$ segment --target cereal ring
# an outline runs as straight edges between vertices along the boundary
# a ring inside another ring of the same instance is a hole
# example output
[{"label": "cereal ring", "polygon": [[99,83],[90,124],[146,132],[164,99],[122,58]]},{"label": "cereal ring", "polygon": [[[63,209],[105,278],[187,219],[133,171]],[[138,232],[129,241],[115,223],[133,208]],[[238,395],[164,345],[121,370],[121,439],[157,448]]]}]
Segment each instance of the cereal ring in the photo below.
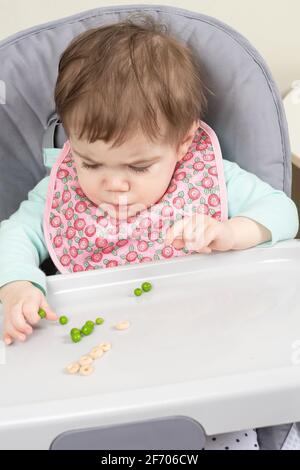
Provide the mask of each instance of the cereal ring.
[{"label": "cereal ring", "polygon": [[105,352],[106,352],[111,349],[111,343],[102,343],[98,345],[100,346],[99,347]]},{"label": "cereal ring", "polygon": [[82,356],[79,361],[80,366],[84,366],[92,364],[93,360],[93,358],[91,356],[87,355],[83,356]]},{"label": "cereal ring", "polygon": [[115,325],[115,329],[119,330],[123,330],[127,329],[130,325],[130,322],[126,320],[120,322]]},{"label": "cereal ring", "polygon": [[75,374],[79,371],[80,367],[81,366],[77,363],[73,363],[69,364],[66,368],[67,372],[70,374]]},{"label": "cereal ring", "polygon": [[94,370],[93,366],[91,365],[86,365],[79,368],[81,369],[79,371],[80,375],[82,375],[86,376],[91,374]]},{"label": "cereal ring", "polygon": [[101,357],[102,356],[104,352],[102,348],[98,346],[96,347],[95,347],[90,351],[89,355],[92,359],[96,359]]}]

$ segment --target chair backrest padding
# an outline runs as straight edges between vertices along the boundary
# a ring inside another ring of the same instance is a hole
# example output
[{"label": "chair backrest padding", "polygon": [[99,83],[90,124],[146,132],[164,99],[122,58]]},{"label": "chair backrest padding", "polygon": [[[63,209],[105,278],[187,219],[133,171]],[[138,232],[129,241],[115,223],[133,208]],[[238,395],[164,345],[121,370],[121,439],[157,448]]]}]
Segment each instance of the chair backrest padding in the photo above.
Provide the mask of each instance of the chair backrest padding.
[{"label": "chair backrest padding", "polygon": [[[276,85],[264,60],[247,40],[233,29],[213,18],[187,10],[161,5],[126,5],[102,7],[28,29],[10,37],[0,43],[0,79],[5,86],[5,104],[0,104],[0,220],[8,218],[18,207],[27,194],[46,174],[42,154],[43,135],[49,121],[55,112],[53,94],[60,55],[73,38],[89,28],[119,21],[131,14],[138,12],[150,14],[158,21],[166,24],[171,33],[190,45],[198,55],[203,66],[206,84],[215,95],[208,95],[210,109],[204,119],[215,131],[219,139],[224,158],[237,162],[241,166],[289,195],[291,191],[291,159],[287,126],[281,98]],[[60,132],[59,146],[63,145],[64,134]]]}]

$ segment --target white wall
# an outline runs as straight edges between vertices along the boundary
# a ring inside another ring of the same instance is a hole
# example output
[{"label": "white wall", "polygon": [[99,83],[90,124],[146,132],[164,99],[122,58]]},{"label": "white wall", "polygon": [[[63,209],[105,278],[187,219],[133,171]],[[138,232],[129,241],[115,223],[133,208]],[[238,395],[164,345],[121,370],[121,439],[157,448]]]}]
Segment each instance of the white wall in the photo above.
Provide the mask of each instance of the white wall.
[{"label": "white wall", "polygon": [[[300,78],[300,0],[288,0],[281,2],[276,0],[177,0],[158,2],[149,0],[144,4],[161,4],[175,6],[195,11],[215,17],[230,25],[248,38],[266,60],[283,96],[289,90],[293,81]],[[139,1],[67,0],[0,0],[0,40],[29,27],[94,8],[108,5],[135,4],[144,3]]]}]

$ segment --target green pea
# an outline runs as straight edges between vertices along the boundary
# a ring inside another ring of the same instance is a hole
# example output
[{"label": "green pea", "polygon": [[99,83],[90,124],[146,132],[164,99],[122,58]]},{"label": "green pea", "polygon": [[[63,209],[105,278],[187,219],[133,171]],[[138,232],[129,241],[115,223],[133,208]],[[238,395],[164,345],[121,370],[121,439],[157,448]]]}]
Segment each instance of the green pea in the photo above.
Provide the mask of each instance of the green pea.
[{"label": "green pea", "polygon": [[46,314],[45,310],[44,310],[40,308],[38,311],[38,315],[43,319],[46,318]]},{"label": "green pea", "polygon": [[152,288],[152,284],[149,282],[144,282],[141,287],[143,288],[141,289],[145,292],[149,292]]},{"label": "green pea", "polygon": [[92,321],[86,321],[85,325],[87,325],[92,328],[94,328],[94,322]]},{"label": "green pea", "polygon": [[142,295],[143,291],[141,290],[143,289],[137,288],[134,290],[134,294],[137,296],[138,296]]},{"label": "green pea", "polygon": [[95,321],[96,324],[99,325],[100,325],[104,323],[104,319],[100,317],[97,317]]},{"label": "green pea", "polygon": [[76,343],[80,341],[81,340],[81,336],[80,331],[79,333],[75,333],[72,335],[71,336],[72,341]]},{"label": "green pea", "polygon": [[93,328],[92,328],[88,325],[85,324],[82,328],[81,331],[82,334],[86,336],[91,334],[93,330]]},{"label": "green pea", "polygon": [[68,318],[65,316],[60,316],[59,321],[61,325],[64,325],[68,323]]},{"label": "green pea", "polygon": [[72,328],[70,332],[71,335],[76,334],[80,334],[80,330],[77,328]]},{"label": "green pea", "polygon": [[77,328],[73,328],[72,330],[71,328],[70,334],[72,341],[77,342],[81,340],[81,334],[79,329]]}]

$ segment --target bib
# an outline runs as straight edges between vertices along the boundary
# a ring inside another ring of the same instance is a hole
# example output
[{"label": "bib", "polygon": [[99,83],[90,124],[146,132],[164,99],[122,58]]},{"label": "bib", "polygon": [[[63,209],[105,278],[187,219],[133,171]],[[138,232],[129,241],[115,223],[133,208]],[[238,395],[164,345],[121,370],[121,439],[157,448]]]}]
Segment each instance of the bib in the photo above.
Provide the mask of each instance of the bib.
[{"label": "bib", "polygon": [[176,165],[172,178],[164,195],[150,207],[122,220],[114,217],[88,199],[79,184],[76,168],[69,141],[66,141],[50,173],[43,224],[44,234],[49,254],[60,273],[65,273],[115,267],[121,265],[167,259],[177,256],[183,256],[198,253],[186,248],[177,249],[170,245],[165,247],[164,242],[167,230],[178,220],[196,213],[208,215],[220,221],[227,220],[228,216],[226,187],[225,183],[221,151],[217,136],[205,122],[199,121],[200,125],[186,154]]}]

